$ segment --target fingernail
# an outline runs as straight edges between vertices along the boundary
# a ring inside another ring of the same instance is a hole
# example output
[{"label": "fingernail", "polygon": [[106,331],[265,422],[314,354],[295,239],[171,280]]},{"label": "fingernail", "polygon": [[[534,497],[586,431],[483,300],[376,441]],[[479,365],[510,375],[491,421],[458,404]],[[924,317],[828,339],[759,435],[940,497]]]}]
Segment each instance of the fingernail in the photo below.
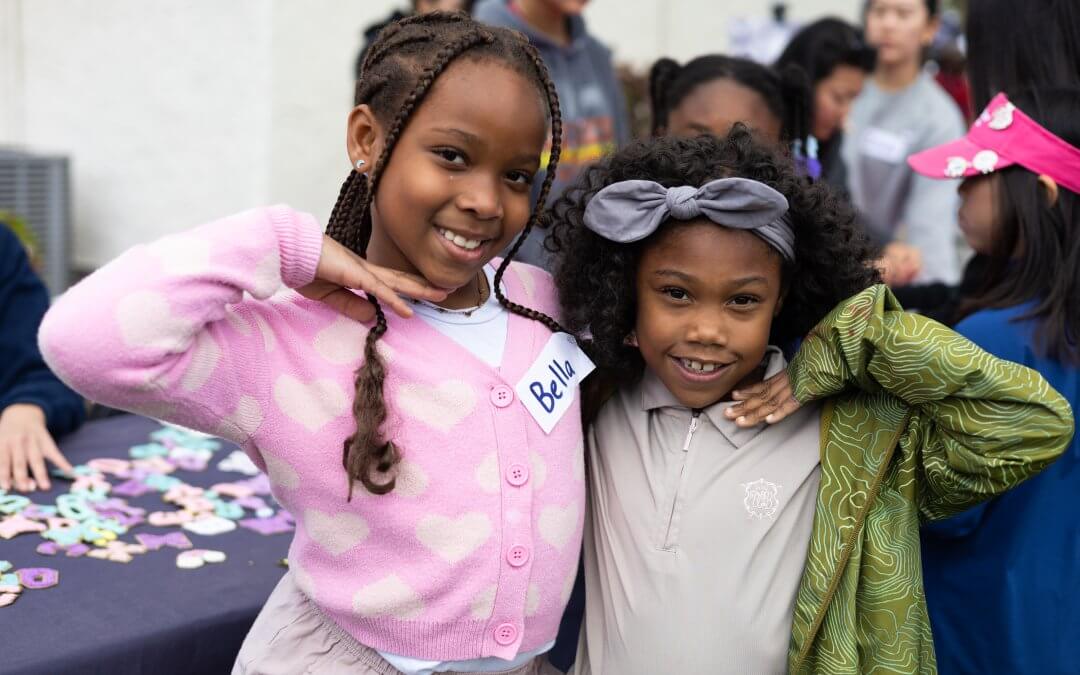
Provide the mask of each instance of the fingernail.
[{"label": "fingernail", "polygon": [[766,418],[765,418],[768,423],[772,423],[775,419],[773,414],[771,414],[766,416]]},{"label": "fingernail", "polygon": [[746,423],[746,418],[745,416],[741,416],[737,418],[736,422],[741,425]]}]

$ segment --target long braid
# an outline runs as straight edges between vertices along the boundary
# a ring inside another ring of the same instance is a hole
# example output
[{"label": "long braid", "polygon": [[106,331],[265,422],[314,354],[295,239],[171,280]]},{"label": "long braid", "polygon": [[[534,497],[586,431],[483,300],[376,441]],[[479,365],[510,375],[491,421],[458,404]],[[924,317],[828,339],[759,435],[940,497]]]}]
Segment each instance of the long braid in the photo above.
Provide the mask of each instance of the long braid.
[{"label": "long braid", "polygon": [[557,172],[561,149],[562,126],[561,111],[555,86],[541,57],[532,45],[526,45],[526,50],[544,87],[551,117],[551,145],[549,160],[534,211],[523,230],[497,269],[494,279],[494,291],[499,302],[511,312],[542,323],[553,332],[565,332],[560,324],[545,314],[510,301],[504,294],[501,287],[502,278],[510,263],[542,216],[545,209],[547,200]]},{"label": "long braid", "polygon": [[[374,482],[373,473],[386,474],[394,467],[400,455],[393,442],[382,438],[381,427],[387,414],[383,390],[385,367],[377,348],[377,342],[388,329],[383,310],[374,295],[367,293],[367,298],[375,308],[376,324],[366,337],[364,362],[356,374],[357,395],[354,399],[353,412],[355,417],[367,423],[358,425],[357,432],[345,441],[343,451],[343,465],[350,476],[359,478],[367,490],[376,494],[384,494],[392,490],[396,482],[395,476],[381,483]],[[413,90],[403,103],[386,136],[384,148],[372,171],[367,187],[359,197],[358,217],[368,226],[353,229],[360,232],[360,246],[365,251],[371,235],[370,216],[371,203],[383,171],[390,160],[391,154],[415,107],[421,103],[435,79],[453,59],[476,44],[494,42],[494,36],[485,31],[470,31],[439,51],[434,58],[434,62],[420,76]],[[350,480],[349,497],[352,493],[352,484]]]},{"label": "long braid", "polygon": [[[536,76],[547,98],[552,120],[552,144],[547,172],[540,193],[540,205],[496,273],[495,292],[500,302],[512,312],[541,322],[555,333],[562,330],[558,323],[544,314],[509,301],[498,288],[504,271],[539,218],[539,213],[550,192],[561,149],[562,120],[556,91],[539,54],[520,33],[476,24],[464,13],[435,12],[403,19],[383,30],[366,56],[356,88],[356,105],[368,103],[382,120],[396,109],[384,140],[384,147],[369,176],[351,171],[342,186],[328,224],[327,234],[363,257],[372,236],[371,207],[378,184],[413,111],[421,104],[436,79],[455,58],[476,47]],[[377,346],[388,327],[383,309],[370,293],[367,297],[374,307],[376,319],[365,340],[364,361],[355,373],[356,395],[351,409],[357,422],[357,431],[344,441],[342,463],[350,478],[347,497],[352,498],[353,482],[358,479],[371,494],[390,493],[397,481],[391,472],[402,455],[393,442],[383,438],[381,428],[387,417],[383,388],[387,371]],[[432,55],[431,46],[449,37]],[[415,82],[409,92],[402,91],[403,83]],[[379,483],[374,480],[376,473],[387,478]],[[429,63],[416,75],[418,63]]]}]

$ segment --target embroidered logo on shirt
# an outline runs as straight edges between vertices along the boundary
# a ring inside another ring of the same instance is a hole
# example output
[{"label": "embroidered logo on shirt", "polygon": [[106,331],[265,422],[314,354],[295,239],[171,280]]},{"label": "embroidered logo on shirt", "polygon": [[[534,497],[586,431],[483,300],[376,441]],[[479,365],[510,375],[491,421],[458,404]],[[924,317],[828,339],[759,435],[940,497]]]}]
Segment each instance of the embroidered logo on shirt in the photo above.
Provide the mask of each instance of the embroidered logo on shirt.
[{"label": "embroidered logo on shirt", "polygon": [[741,484],[745,489],[745,497],[743,502],[750,517],[760,519],[773,518],[780,504],[779,497],[779,490],[783,487],[762,478],[752,482]]}]

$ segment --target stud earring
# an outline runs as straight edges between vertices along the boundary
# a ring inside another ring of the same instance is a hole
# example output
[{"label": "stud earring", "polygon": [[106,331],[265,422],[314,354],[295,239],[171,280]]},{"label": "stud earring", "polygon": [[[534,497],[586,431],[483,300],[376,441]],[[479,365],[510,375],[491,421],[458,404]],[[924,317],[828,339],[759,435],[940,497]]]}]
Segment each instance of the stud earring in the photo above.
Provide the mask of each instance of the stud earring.
[{"label": "stud earring", "polygon": [[362,159],[358,159],[355,164],[357,170],[361,170],[366,164],[366,161]]}]

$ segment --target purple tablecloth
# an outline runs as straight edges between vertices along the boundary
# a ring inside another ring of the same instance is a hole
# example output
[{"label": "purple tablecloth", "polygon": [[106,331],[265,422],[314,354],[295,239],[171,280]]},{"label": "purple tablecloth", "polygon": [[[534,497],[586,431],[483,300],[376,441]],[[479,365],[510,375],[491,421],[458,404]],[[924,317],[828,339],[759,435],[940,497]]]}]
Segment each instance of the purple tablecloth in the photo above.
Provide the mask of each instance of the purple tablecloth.
[{"label": "purple tablecloth", "polygon": [[[25,590],[13,605],[0,609],[0,675],[54,675],[65,673],[123,675],[128,673],[199,674],[228,673],[243,639],[261,607],[285,570],[278,562],[286,556],[292,533],[266,536],[241,528],[212,537],[186,533],[196,547],[225,551],[229,558],[223,563],[186,571],[176,567],[176,549],[164,548],[137,556],[128,564],[88,558],[47,557],[34,552],[43,539],[35,533],[0,541],[0,560],[9,560],[15,568],[50,567],[60,571],[60,585],[45,590]],[[127,458],[130,446],[146,442],[149,433],[161,425],[140,417],[127,415],[93,422],[61,442],[62,451],[74,465],[98,457]],[[239,473],[218,471],[215,464],[234,448],[227,443],[204,473],[178,470],[174,475],[186,482],[200,487],[247,478]],[[170,510],[157,492],[128,500],[133,505],[152,510]],[[70,485],[57,480],[51,492],[30,495],[37,504],[52,504]],[[160,528],[139,524],[120,539],[133,542],[136,532],[162,533],[177,528]]]}]

